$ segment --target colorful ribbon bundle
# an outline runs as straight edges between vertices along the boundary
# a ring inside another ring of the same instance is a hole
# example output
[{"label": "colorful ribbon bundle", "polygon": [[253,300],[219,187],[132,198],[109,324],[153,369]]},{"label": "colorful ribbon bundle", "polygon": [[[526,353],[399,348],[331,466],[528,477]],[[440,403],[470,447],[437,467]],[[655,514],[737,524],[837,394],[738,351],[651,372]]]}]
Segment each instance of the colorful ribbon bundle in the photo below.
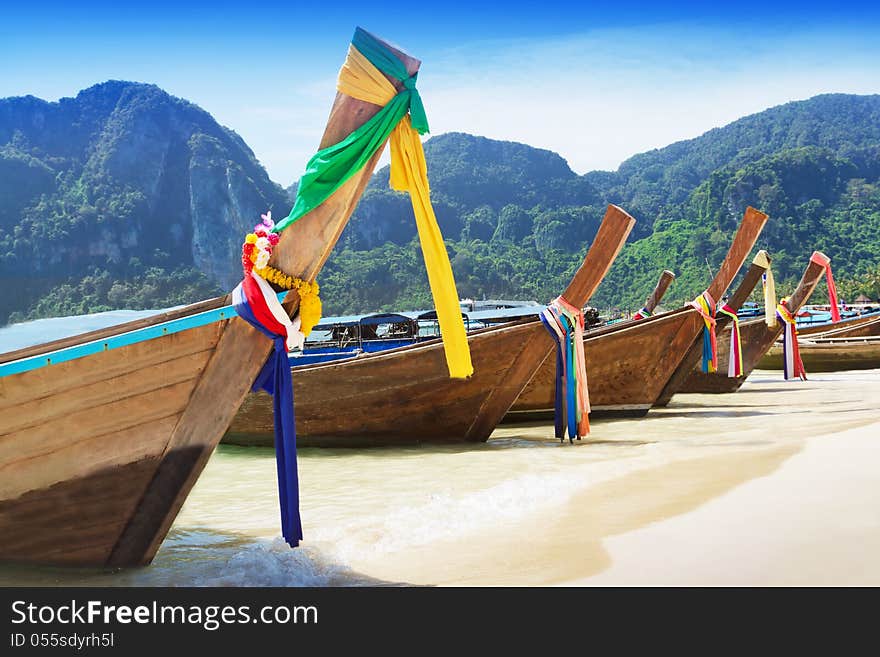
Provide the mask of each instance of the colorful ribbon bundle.
[{"label": "colorful ribbon bundle", "polygon": [[730,351],[728,367],[728,377],[738,377],[742,375],[743,369],[742,355],[739,319],[736,311],[731,308],[728,304],[724,304],[716,311],[730,318],[732,322],[731,327],[731,334]]},{"label": "colorful ribbon bundle", "polygon": [[642,307],[633,315],[632,319],[636,321],[644,319],[652,316],[652,313],[644,307]]},{"label": "colorful ribbon bundle", "polygon": [[566,301],[563,297],[559,296],[541,313],[540,318],[545,327],[556,342],[555,422],[555,436],[563,441],[567,429],[569,441],[573,442],[574,438],[580,439],[590,433],[589,418],[590,409],[583,342],[584,322],[583,312]]},{"label": "colorful ribbon bundle", "polygon": [[796,319],[786,306],[787,299],[783,299],[776,307],[776,312],[778,316],[784,323],[783,356],[783,365],[784,379],[787,380],[797,377],[803,380],[807,379],[806,373],[799,352],[796,323]]},{"label": "colorful ribbon bundle", "polygon": [[[280,231],[319,205],[366,164],[390,137],[391,147],[391,188],[410,193],[420,242],[443,341],[450,378],[465,378],[474,373],[454,278],[445,245],[431,203],[425,158],[419,134],[428,133],[428,124],[421,98],[415,86],[417,75],[410,76],[401,60],[370,34],[357,27],[337,84],[337,89],[346,95],[382,107],[379,112],[342,141],[321,150],[312,157],[299,183],[296,201],[288,217],[279,222],[273,230]],[[401,81],[404,87],[398,92],[386,75]]]},{"label": "colorful ribbon bundle", "polygon": [[821,252],[815,251],[812,255],[810,261],[824,267],[829,296],[830,310],[833,322],[839,322],[841,318],[839,309],[839,305],[835,282],[834,281],[831,268],[830,258]]},{"label": "colorful ribbon bundle", "polygon": [[[268,265],[279,239],[278,233],[320,205],[377,155],[389,137],[391,142],[391,187],[410,193],[431,290],[434,297],[450,376],[463,379],[474,373],[451,266],[431,203],[425,159],[419,135],[429,131],[423,105],[415,86],[416,75],[410,76],[396,53],[358,27],[339,76],[337,90],[356,99],[381,106],[377,113],[339,142],[322,149],[312,157],[298,187],[296,200],[290,214],[276,225],[269,212],[246,238],[241,251],[245,278],[233,293],[233,305],[240,316],[274,341],[274,354],[266,361],[252,388],[263,389],[273,396],[277,471],[283,536],[292,548],[302,539],[299,505],[293,389],[287,351],[297,346],[302,347],[304,337],[321,316],[317,282],[302,281]],[[269,283],[296,291],[300,298],[299,315],[291,321]],[[386,75],[401,81],[403,88],[398,92]]]},{"label": "colorful ribbon bundle", "polygon": [[274,341],[274,351],[265,364],[253,384],[253,391],[262,389],[273,396],[276,458],[282,531],[283,537],[291,547],[296,547],[303,536],[299,508],[293,387],[287,352],[290,347],[302,344],[304,337],[299,330],[298,319],[290,320],[271,288],[261,277],[252,272],[233,290],[233,304],[238,315]]},{"label": "colorful ribbon bundle", "polygon": [[715,302],[707,290],[690,303],[700,314],[703,317],[704,323],[702,361],[702,371],[708,373],[717,372],[717,351],[715,327],[716,323],[715,314],[716,313]]}]

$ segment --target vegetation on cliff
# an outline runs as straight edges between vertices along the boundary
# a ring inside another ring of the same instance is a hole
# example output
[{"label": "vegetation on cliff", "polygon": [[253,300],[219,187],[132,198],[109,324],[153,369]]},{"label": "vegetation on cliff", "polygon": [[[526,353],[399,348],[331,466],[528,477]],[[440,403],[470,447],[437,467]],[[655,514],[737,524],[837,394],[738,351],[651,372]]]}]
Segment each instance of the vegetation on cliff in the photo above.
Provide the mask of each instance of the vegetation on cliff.
[{"label": "vegetation on cliff", "polygon": [[[757,245],[770,251],[782,294],[792,289],[814,248],[830,255],[844,296],[880,295],[880,96],[826,95],[765,110],[693,139],[629,158],[614,172],[574,173],[558,153],[454,132],[425,142],[434,205],[450,254],[460,295],[478,298],[519,297],[548,301],[563,289],[597,231],[607,203],[617,203],[636,217],[638,226],[593,301],[601,307],[638,308],[664,268],[679,275],[667,296],[667,306],[692,298],[704,288],[722,260],[745,206],[754,205],[772,217]],[[53,104],[31,97],[0,100],[0,276],[7,290],[0,304],[0,321],[119,308],[167,307],[228,291],[240,277],[238,254],[242,237],[265,209],[284,216],[296,185],[284,190],[272,181],[240,137],[199,108],[149,85],[110,81]],[[319,279],[327,314],[430,307],[431,302],[408,197],[388,189],[388,168],[377,172]]]}]

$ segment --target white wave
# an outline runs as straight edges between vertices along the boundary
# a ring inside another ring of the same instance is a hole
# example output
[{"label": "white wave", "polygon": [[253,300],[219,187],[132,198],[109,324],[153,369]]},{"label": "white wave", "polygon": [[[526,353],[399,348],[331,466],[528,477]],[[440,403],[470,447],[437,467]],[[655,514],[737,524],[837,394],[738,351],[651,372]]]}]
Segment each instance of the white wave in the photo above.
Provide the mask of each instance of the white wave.
[{"label": "white wave", "polygon": [[364,576],[359,575],[343,564],[328,558],[321,552],[310,547],[291,549],[281,537],[270,540],[229,540],[198,531],[188,533],[161,551],[151,568],[127,573],[131,584],[138,585],[216,587],[241,586],[315,587],[338,586],[351,586],[377,583]]},{"label": "white wave", "polygon": [[291,549],[283,539],[279,537],[270,542],[259,542],[233,554],[214,577],[208,579],[206,583],[212,586],[270,586],[315,587],[351,584],[357,583],[358,579],[350,569],[338,563],[325,559],[321,553],[309,548]]},{"label": "white wave", "polygon": [[595,463],[582,464],[569,463],[563,468],[511,478],[488,488],[460,492],[450,488],[432,493],[426,501],[410,505],[406,504],[352,524],[332,528],[320,527],[314,533],[314,543],[339,563],[352,563],[384,557],[409,548],[437,542],[461,539],[476,532],[515,522],[542,509],[567,503],[573,495],[587,487],[656,462],[657,454],[650,446],[643,446],[641,457],[625,458],[613,464],[603,460],[600,472]]}]

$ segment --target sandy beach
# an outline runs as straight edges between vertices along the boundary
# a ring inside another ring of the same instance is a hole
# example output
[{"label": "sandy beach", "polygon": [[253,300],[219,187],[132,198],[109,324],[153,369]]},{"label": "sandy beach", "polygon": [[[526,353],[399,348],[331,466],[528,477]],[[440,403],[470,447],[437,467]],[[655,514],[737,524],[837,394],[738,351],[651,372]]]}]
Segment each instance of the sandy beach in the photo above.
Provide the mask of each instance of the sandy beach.
[{"label": "sandy beach", "polygon": [[[398,556],[390,570],[378,573],[424,583],[484,585],[877,585],[880,575],[880,373],[822,375],[805,382],[781,382],[778,373],[758,372],[739,395],[678,397],[669,409],[653,413],[648,423],[667,429],[663,463],[638,469],[591,486],[587,481],[566,503],[525,516],[517,522],[494,525],[461,541],[437,542]],[[701,416],[710,417],[702,435],[691,426],[687,438],[674,435],[679,416]],[[595,424],[594,435],[612,434],[622,423]]]},{"label": "sandy beach", "polygon": [[486,444],[376,449],[301,449],[299,455],[301,502],[305,541],[293,551],[279,537],[275,458],[272,449],[222,446],[213,456],[150,567],[114,571],[0,567],[0,585],[289,586],[434,585],[446,586],[737,585],[880,585],[880,370],[815,374],[807,381],[783,381],[780,372],[757,371],[735,395],[677,395],[668,408],[654,410],[645,418],[595,422],[590,438],[574,445],[555,441],[551,424],[503,425]]},{"label": "sandy beach", "polygon": [[[682,515],[672,514],[645,526],[605,539],[610,565],[599,574],[568,583],[607,585],[786,585],[809,586],[842,585],[880,586],[880,422],[864,427],[808,439],[803,450],[784,461],[778,468],[770,454],[763,462],[764,473]],[[672,474],[668,472],[650,472],[651,477]],[[732,463],[730,467],[750,467],[745,463]],[[716,464],[716,472],[722,472],[726,465]]]}]

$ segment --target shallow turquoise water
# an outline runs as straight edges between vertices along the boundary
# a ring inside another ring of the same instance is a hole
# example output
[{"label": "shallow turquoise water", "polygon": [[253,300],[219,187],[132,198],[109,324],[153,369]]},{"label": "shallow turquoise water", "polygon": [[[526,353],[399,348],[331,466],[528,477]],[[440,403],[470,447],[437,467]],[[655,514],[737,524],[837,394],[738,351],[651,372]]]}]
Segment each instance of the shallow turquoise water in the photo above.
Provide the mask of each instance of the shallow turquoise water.
[{"label": "shallow turquoise water", "polygon": [[[880,371],[820,374],[805,382],[784,382],[776,372],[756,372],[738,394],[678,396],[668,408],[643,418],[594,423],[591,438],[574,445],[556,441],[550,424],[509,425],[499,428],[488,443],[477,445],[368,449],[300,449],[299,457],[300,484],[305,540],[301,548],[292,551],[279,537],[274,453],[269,449],[221,446],[213,456],[150,567],[115,571],[0,566],[0,585],[236,585],[317,586],[419,583],[465,584],[484,581],[478,571],[449,571],[445,550],[470,551],[479,557],[471,561],[498,569],[497,583],[517,582],[523,573],[504,572],[504,554],[479,554],[494,534],[529,536],[536,524],[552,519],[577,494],[592,486],[681,460],[767,449],[802,439],[803,435],[834,431],[876,421],[880,407]],[[535,553],[529,582],[541,582],[545,566],[548,573],[556,566]],[[413,568],[413,554],[429,555]],[[42,331],[43,324],[33,323],[31,333]]]}]

